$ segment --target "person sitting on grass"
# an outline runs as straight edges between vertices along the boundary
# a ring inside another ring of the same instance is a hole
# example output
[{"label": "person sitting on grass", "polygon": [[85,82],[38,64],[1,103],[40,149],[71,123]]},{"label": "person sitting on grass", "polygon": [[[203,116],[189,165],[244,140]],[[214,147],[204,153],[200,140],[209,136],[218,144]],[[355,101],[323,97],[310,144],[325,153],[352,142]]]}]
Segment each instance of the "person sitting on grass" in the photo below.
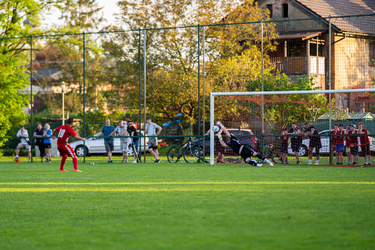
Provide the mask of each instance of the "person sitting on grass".
[{"label": "person sitting on grass", "polygon": [[[216,125],[220,127],[220,129],[217,135],[222,146],[225,147],[230,147],[234,152],[242,157],[245,162],[246,163],[255,166],[260,167],[263,165],[258,163],[257,162],[257,161],[251,159],[251,157],[256,157],[266,162],[271,166],[273,166],[273,163],[269,160],[249,147],[245,145],[242,145],[240,141],[232,134],[230,134],[226,128],[222,125],[220,121],[218,121]],[[229,141],[225,142],[224,143],[221,133],[224,132],[227,136]]]}]

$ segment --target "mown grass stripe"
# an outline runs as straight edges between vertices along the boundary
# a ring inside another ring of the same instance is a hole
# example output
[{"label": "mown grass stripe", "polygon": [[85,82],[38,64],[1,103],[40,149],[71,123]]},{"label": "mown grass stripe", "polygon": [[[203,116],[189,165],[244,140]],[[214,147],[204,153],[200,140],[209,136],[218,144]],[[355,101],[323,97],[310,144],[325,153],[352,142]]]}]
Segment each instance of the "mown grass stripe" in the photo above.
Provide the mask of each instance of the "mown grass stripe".
[{"label": "mown grass stripe", "polygon": [[355,185],[375,185],[375,182],[355,182],[351,181],[345,182],[322,182],[308,181],[300,182],[295,182],[132,182],[125,182],[107,183],[93,182],[89,183],[69,182],[70,183],[62,182],[19,182],[13,183],[15,182],[10,182],[0,183],[1,186],[10,185],[60,185],[104,185],[102,186],[109,185],[310,185],[314,184],[321,185],[348,185],[346,184]]}]

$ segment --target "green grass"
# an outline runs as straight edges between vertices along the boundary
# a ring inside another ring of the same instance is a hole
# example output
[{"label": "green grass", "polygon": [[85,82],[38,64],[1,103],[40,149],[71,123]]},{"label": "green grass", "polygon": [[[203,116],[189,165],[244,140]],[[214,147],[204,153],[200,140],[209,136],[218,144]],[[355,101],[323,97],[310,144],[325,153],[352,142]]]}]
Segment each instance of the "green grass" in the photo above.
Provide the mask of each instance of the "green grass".
[{"label": "green grass", "polygon": [[[78,163],[82,173],[74,173],[70,158],[66,164],[67,173],[58,172],[59,162],[57,157],[52,164],[30,163],[13,163],[10,158],[3,158],[0,163],[0,249],[118,249],[122,248],[133,249],[355,249],[373,249],[375,242],[375,168],[350,168],[303,166],[278,166],[257,168],[244,164],[209,166],[205,164],[164,163],[156,164],[120,164],[118,156],[113,164],[107,164],[104,157],[89,159],[86,164]],[[96,165],[88,165],[93,160]]]}]

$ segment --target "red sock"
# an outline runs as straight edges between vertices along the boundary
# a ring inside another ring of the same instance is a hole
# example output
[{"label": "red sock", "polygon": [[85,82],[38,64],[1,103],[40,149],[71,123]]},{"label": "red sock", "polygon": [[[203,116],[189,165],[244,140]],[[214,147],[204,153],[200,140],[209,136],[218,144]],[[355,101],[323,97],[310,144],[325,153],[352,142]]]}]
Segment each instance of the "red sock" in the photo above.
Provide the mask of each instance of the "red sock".
[{"label": "red sock", "polygon": [[64,165],[66,161],[67,158],[62,157],[61,161],[60,170],[63,170],[64,169]]},{"label": "red sock", "polygon": [[74,170],[77,170],[77,158],[72,158],[73,163],[74,167]]}]

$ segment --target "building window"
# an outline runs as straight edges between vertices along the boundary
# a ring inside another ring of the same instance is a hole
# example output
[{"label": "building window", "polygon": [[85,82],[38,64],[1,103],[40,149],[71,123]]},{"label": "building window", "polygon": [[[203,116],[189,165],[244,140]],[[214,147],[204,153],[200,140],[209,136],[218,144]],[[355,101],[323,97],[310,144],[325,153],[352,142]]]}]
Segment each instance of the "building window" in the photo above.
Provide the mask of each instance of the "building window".
[{"label": "building window", "polygon": [[269,9],[270,15],[269,13],[271,19],[273,15],[273,13],[272,4],[268,4],[267,7],[268,11]]},{"label": "building window", "polygon": [[289,11],[288,4],[283,4],[282,6],[283,14],[283,18],[288,18],[288,13]]},{"label": "building window", "polygon": [[369,44],[369,63],[375,63],[375,41],[371,41]]}]

